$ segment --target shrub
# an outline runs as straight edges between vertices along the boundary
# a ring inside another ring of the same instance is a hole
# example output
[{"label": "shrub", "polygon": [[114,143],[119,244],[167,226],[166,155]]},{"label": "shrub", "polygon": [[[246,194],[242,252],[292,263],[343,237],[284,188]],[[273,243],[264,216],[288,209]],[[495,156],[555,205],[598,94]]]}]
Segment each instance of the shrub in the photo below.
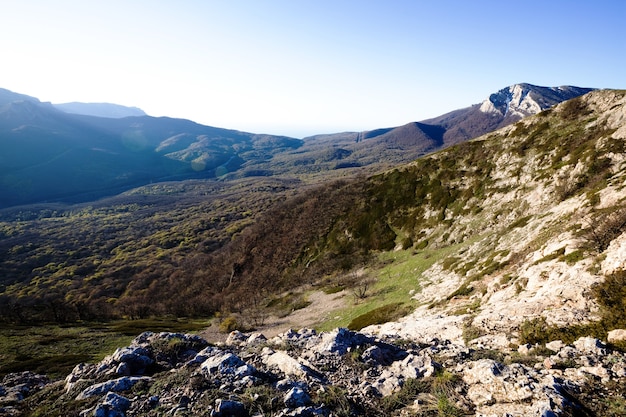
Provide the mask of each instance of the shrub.
[{"label": "shrub", "polygon": [[602,320],[605,324],[607,329],[611,329],[626,326],[626,270],[621,269],[605,277],[605,280],[593,289],[594,296],[600,305],[601,309]]},{"label": "shrub", "polygon": [[242,401],[251,414],[260,415],[273,415],[281,409],[282,403],[280,400],[282,397],[279,391],[267,385],[260,385],[246,388],[242,396],[240,397]]},{"label": "shrub", "polygon": [[576,250],[570,253],[562,256],[558,259],[565,261],[568,265],[572,265],[579,261],[584,259],[584,252],[581,250]]},{"label": "shrub", "polygon": [[348,325],[348,329],[357,331],[367,326],[372,325],[379,324],[395,320],[403,316],[409,312],[409,308],[402,303],[392,303],[376,308],[353,319]]},{"label": "shrub", "polygon": [[225,333],[229,333],[240,328],[240,326],[236,318],[232,316],[228,316],[220,323],[219,328],[220,332]]},{"label": "shrub", "polygon": [[611,242],[623,232],[626,228],[626,208],[622,208],[614,209],[604,214],[598,214],[595,218],[586,220],[587,226],[582,232],[582,236],[584,240],[583,249],[591,249],[601,253],[608,248]]}]

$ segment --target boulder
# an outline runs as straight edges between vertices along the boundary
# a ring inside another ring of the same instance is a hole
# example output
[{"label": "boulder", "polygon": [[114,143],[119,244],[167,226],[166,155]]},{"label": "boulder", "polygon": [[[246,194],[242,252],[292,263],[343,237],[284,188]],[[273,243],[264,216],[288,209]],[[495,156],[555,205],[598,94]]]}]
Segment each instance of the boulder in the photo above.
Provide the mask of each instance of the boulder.
[{"label": "boulder", "polygon": [[83,390],[76,398],[76,400],[82,400],[90,397],[102,395],[110,391],[115,392],[120,392],[129,390],[133,386],[140,381],[151,381],[151,377],[122,377],[117,379],[111,380],[93,385]]},{"label": "boulder", "polygon": [[427,355],[418,355],[408,354],[403,360],[394,362],[389,369],[396,375],[402,376],[404,378],[416,378],[432,376],[441,367],[437,362],[433,361],[431,357]]},{"label": "boulder", "polygon": [[469,364],[464,370],[463,377],[464,382],[469,385],[467,396],[475,405],[485,405],[497,402],[510,403],[527,401],[533,398],[533,393],[535,389],[534,380],[531,371],[518,364],[513,364],[510,366],[505,366],[489,359],[483,359]]},{"label": "boulder", "polygon": [[257,332],[253,333],[247,338],[246,343],[249,345],[254,345],[263,344],[267,342],[267,338],[261,333]]},{"label": "boulder", "polygon": [[311,404],[311,399],[309,395],[306,391],[299,387],[292,387],[287,393],[284,398],[284,403],[287,408],[294,408],[303,407]]},{"label": "boulder", "polygon": [[607,340],[609,343],[613,343],[626,342],[626,329],[616,329],[609,332],[608,333]]},{"label": "boulder", "polygon": [[125,412],[130,408],[131,402],[126,398],[114,393],[108,392],[103,401],[92,408],[79,413],[81,417],[93,416],[96,417],[125,417]]},{"label": "boulder", "polygon": [[233,346],[238,346],[246,342],[248,338],[248,336],[237,330],[235,330],[230,332],[225,342],[226,345]]},{"label": "boulder", "polygon": [[577,340],[573,343],[574,347],[580,352],[584,354],[589,354],[594,355],[605,356],[607,353],[606,346],[600,340],[590,337],[582,337]]},{"label": "boulder", "polygon": [[201,369],[205,371],[210,375],[218,374],[227,375],[232,375],[242,377],[254,374],[256,372],[255,368],[247,364],[236,355],[232,353],[220,351],[208,358],[200,365]]},{"label": "boulder", "polygon": [[320,354],[332,354],[343,355],[352,349],[367,344],[372,344],[374,339],[361,333],[351,331],[345,328],[338,328],[336,330],[322,334],[320,343],[313,349]]},{"label": "boulder", "polygon": [[120,395],[113,392],[109,392],[105,397],[103,404],[111,406],[113,409],[118,410],[124,412],[129,408],[131,404],[130,400]]},{"label": "boulder", "polygon": [[129,374],[140,375],[145,372],[146,367],[154,363],[154,361],[150,356],[150,352],[145,348],[141,347],[129,346],[130,347],[118,348],[111,357],[111,359],[119,364],[125,363],[127,367],[125,371],[129,373]]},{"label": "boulder", "polygon": [[317,371],[313,370],[308,363],[304,363],[292,357],[284,351],[274,351],[270,349],[264,349],[264,354],[262,357],[263,362],[269,367],[278,369],[281,372],[288,377],[303,378],[310,377],[320,379],[322,375]]},{"label": "boulder", "polygon": [[248,413],[243,403],[236,401],[231,400],[217,399],[215,403],[215,408],[211,411],[210,416],[213,417],[248,417]]},{"label": "boulder", "polygon": [[552,341],[545,344],[546,348],[556,353],[557,352],[558,352],[566,345],[560,340],[555,340],[557,341]]}]

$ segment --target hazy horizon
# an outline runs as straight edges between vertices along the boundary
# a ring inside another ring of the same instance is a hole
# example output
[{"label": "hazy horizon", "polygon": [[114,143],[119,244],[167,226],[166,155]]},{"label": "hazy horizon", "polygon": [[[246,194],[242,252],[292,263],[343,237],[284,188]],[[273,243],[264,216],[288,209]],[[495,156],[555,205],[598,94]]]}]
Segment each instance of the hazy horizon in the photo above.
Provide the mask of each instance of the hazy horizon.
[{"label": "hazy horizon", "polygon": [[6,5],[0,32],[7,41],[2,46],[4,62],[1,87],[54,103],[78,102],[111,103],[140,108],[149,115],[190,119],[200,124],[252,132],[302,137],[314,134],[367,130],[423,120],[482,101],[491,93],[513,84],[525,82],[546,87],[569,85],[599,88],[624,88],[623,68],[626,63],[626,30],[621,22],[626,15],[626,3],[606,1],[595,2],[569,1],[512,3],[447,1],[431,3],[404,0],[380,3],[372,1],[312,2],[267,1],[186,1],[174,4],[166,1],[100,2],[61,1],[52,3],[36,0]]}]

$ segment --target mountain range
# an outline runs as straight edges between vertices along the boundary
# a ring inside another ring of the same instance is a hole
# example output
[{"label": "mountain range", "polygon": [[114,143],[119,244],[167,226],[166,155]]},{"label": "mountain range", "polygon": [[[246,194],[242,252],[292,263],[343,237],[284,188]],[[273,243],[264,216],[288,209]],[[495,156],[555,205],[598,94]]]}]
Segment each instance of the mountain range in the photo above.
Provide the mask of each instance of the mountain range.
[{"label": "mountain range", "polygon": [[188,120],[148,116],[138,109],[109,104],[68,103],[55,105],[41,102],[36,98],[0,89],[0,192],[3,196],[0,208],[45,201],[82,202],[116,194],[145,184],[173,180],[218,178],[229,179],[256,176],[320,176],[339,170],[374,172],[472,138],[545,109],[559,102],[589,92],[588,88],[568,87],[548,88],[518,83],[491,95],[482,103],[448,113],[437,118],[392,128],[314,136],[302,139],[250,133],[201,125]]}]

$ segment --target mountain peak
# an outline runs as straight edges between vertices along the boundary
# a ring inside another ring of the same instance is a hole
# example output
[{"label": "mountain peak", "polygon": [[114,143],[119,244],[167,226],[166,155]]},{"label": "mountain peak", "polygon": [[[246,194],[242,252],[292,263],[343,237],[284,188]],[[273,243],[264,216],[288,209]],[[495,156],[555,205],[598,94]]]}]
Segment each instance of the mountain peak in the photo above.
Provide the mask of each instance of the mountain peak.
[{"label": "mountain peak", "polygon": [[526,83],[521,83],[512,85],[492,94],[480,104],[480,112],[495,114],[504,117],[510,117],[521,118],[538,113],[562,101],[570,99],[591,91],[594,89],[570,86],[550,87],[546,87],[538,86]]}]

